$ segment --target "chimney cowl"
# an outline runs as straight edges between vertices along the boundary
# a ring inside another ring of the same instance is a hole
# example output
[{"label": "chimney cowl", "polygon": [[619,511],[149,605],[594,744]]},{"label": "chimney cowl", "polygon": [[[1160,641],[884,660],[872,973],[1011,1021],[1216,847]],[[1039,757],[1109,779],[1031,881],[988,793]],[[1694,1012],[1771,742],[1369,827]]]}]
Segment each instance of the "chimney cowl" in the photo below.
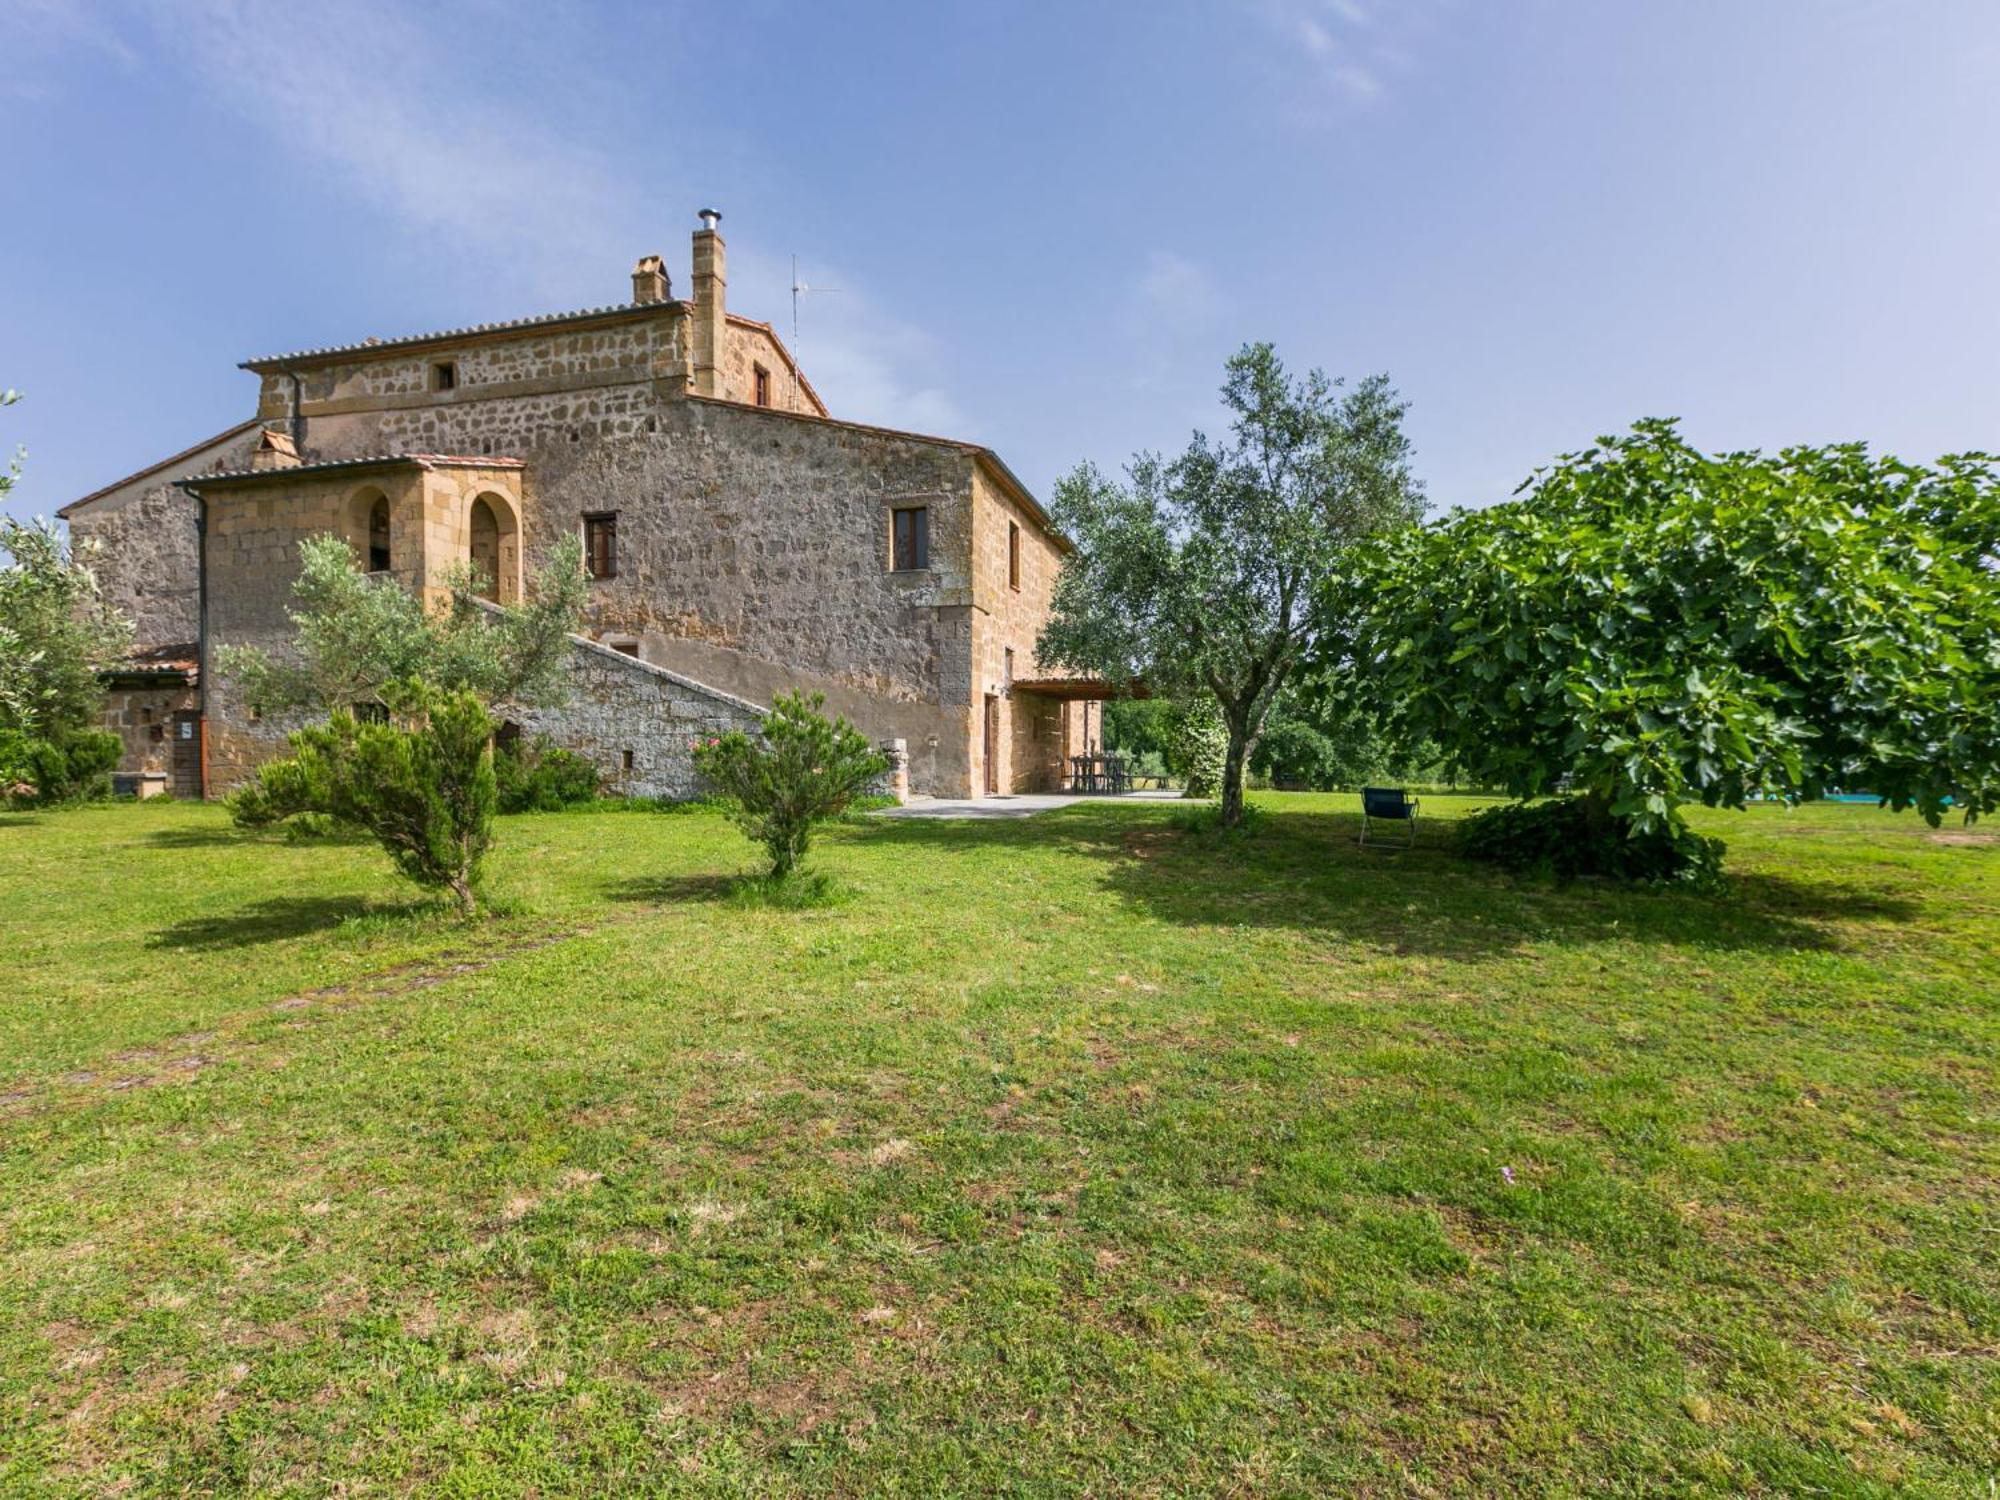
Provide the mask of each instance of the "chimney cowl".
[{"label": "chimney cowl", "polygon": [[720,211],[712,208],[703,208],[697,212],[704,232],[717,232],[722,215]]}]

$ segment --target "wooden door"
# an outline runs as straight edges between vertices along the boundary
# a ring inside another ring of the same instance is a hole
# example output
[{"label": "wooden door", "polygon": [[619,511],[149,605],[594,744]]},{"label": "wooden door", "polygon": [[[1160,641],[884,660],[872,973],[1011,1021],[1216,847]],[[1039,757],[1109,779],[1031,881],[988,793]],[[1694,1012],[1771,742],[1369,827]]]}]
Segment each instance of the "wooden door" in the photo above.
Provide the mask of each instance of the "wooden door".
[{"label": "wooden door", "polygon": [[182,710],[174,713],[171,725],[170,784],[174,797],[195,800],[202,798],[202,729],[199,712]]},{"label": "wooden door", "polygon": [[997,762],[998,727],[998,697],[989,694],[984,697],[984,729],[983,734],[984,788],[987,795],[997,795],[999,791],[999,770]]}]

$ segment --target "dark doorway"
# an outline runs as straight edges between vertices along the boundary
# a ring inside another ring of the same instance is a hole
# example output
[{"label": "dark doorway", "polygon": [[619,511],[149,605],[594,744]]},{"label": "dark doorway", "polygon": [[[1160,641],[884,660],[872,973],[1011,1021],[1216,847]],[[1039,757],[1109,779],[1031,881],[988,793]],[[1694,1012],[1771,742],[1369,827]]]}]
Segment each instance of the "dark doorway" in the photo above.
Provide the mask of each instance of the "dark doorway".
[{"label": "dark doorway", "polygon": [[199,800],[203,795],[202,758],[202,728],[199,712],[183,710],[174,713],[171,728],[171,791],[176,798]]},{"label": "dark doorway", "polygon": [[987,694],[984,699],[984,729],[983,736],[984,790],[987,795],[997,795],[1000,790],[997,759],[998,729],[998,696]]},{"label": "dark doorway", "polygon": [[370,510],[368,538],[369,548],[369,571],[375,573],[391,571],[391,527],[389,507],[386,496],[375,500]]}]

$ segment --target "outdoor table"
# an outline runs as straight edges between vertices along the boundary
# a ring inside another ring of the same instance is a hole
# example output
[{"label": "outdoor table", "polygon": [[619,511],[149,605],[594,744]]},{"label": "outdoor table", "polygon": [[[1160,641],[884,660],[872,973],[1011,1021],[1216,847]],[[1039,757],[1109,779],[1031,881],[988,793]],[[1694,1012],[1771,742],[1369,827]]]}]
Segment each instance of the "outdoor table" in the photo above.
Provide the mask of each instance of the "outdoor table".
[{"label": "outdoor table", "polygon": [[1071,791],[1084,794],[1121,793],[1129,788],[1129,778],[1124,757],[1113,753],[1094,752],[1072,756]]}]

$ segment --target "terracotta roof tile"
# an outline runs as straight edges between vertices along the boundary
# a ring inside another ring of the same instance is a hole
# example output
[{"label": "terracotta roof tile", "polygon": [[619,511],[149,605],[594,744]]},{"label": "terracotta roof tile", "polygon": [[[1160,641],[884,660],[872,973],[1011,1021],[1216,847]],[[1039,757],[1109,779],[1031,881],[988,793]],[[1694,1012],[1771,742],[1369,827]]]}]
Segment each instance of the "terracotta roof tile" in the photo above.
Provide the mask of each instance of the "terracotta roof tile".
[{"label": "terracotta roof tile", "polygon": [[605,319],[637,321],[686,304],[679,302],[614,304],[477,324],[386,339],[372,337],[349,344],[309,348],[252,358],[239,363],[239,368],[256,371],[348,355],[377,353],[495,333],[532,330],[536,328]]},{"label": "terracotta roof tile", "polygon": [[283,467],[237,470],[189,476],[173,482],[183,488],[198,491],[209,485],[254,480],[280,480],[298,476],[408,465],[426,469],[453,467],[516,470],[525,469],[527,461],[518,457],[485,455],[451,455],[431,453],[378,455],[317,462]]}]

